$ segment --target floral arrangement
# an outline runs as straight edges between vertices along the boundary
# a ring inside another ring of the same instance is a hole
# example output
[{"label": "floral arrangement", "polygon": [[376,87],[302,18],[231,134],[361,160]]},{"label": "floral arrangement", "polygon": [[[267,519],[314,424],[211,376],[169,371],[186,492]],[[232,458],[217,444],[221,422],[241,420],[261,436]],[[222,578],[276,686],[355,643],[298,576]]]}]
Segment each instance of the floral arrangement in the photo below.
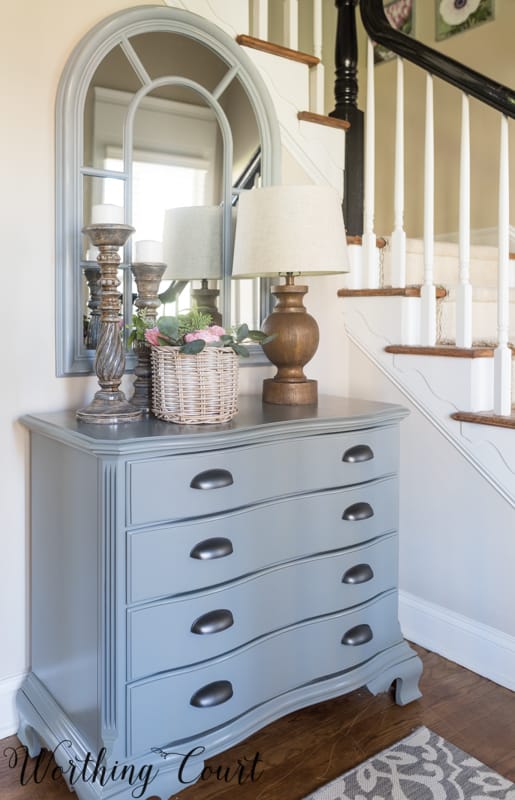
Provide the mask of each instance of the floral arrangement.
[{"label": "floral arrangement", "polygon": [[436,24],[436,39],[441,40],[446,38],[451,35],[471,28],[483,22],[493,19],[493,0],[439,0],[438,5]]},{"label": "floral arrangement", "polygon": [[248,357],[250,352],[243,342],[253,341],[262,345],[272,340],[276,336],[268,336],[263,332],[251,329],[244,323],[229,333],[221,326],[213,325],[211,316],[196,309],[192,310],[177,316],[164,316],[159,318],[156,324],[147,322],[144,313],[139,312],[133,316],[133,325],[128,341],[130,345],[136,342],[144,342],[152,346],[178,346],[181,352],[187,354],[198,354],[207,346],[224,347],[231,347],[239,356]]}]

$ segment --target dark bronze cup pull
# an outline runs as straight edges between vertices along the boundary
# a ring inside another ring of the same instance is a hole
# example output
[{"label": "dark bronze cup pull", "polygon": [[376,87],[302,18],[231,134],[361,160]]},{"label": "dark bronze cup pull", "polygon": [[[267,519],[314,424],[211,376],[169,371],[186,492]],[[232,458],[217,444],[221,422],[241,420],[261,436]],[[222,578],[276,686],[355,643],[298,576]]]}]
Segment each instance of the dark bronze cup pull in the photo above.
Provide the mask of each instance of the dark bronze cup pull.
[{"label": "dark bronze cup pull", "polygon": [[232,485],[234,481],[231,473],[227,469],[214,468],[200,473],[193,477],[190,483],[190,488],[202,490],[207,490],[223,488]]},{"label": "dark bronze cup pull", "polygon": [[374,577],[374,573],[369,564],[364,563],[358,564],[348,569],[344,574],[342,578],[342,582],[348,584],[358,584],[367,582]]},{"label": "dark bronze cup pull", "polygon": [[205,614],[198,618],[191,626],[191,632],[196,634],[203,635],[217,633],[222,631],[230,627],[234,624],[234,619],[230,610],[226,609],[216,609]]},{"label": "dark bronze cup pull", "polygon": [[365,462],[374,458],[374,454],[371,448],[367,445],[357,445],[346,450],[342,458],[342,461],[349,463]]},{"label": "dark bronze cup pull", "polygon": [[358,502],[346,508],[342,515],[342,519],[346,521],[359,521],[367,519],[374,515],[374,511],[371,505],[366,502]]},{"label": "dark bronze cup pull", "polygon": [[372,630],[368,624],[361,624],[350,629],[342,636],[341,643],[348,646],[358,646],[366,643],[372,640],[373,636]]},{"label": "dark bronze cup pull", "polygon": [[228,539],[224,537],[214,537],[202,541],[193,547],[190,553],[190,557],[195,559],[204,560],[215,559],[225,557],[233,553],[233,549],[232,542]]},{"label": "dark bronze cup pull", "polygon": [[226,680],[220,680],[209,684],[197,690],[190,699],[190,704],[195,707],[200,708],[207,708],[216,706],[228,701],[233,695],[233,688],[231,682]]}]

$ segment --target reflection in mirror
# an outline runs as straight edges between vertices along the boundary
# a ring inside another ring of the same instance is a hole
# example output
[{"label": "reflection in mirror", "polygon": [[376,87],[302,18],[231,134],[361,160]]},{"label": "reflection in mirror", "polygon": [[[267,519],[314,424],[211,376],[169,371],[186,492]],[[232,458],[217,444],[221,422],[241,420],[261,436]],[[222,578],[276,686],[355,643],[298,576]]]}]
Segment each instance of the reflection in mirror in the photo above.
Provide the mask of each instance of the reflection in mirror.
[{"label": "reflection in mirror", "polygon": [[219,291],[216,284],[223,278],[223,206],[196,206],[166,209],[163,233],[163,255],[166,266],[163,278],[176,281],[195,281],[195,287],[191,289],[191,304],[211,316],[213,324],[222,325],[223,319],[217,306]]},{"label": "reflection in mirror", "polygon": [[[221,275],[177,274],[177,263],[166,271],[160,286],[161,313],[171,314],[208,301],[227,327],[243,320],[258,328],[263,312],[259,281],[231,283],[232,227],[231,216],[237,193],[232,186],[250,187],[243,179],[257,152],[263,158],[265,184],[278,180],[279,137],[276,118],[260,76],[240,48],[217,27],[198,17],[177,9],[142,6],[116,14],[88,35],[73,54],[62,79],[58,101],[58,194],[57,251],[63,259],[63,280],[58,279],[58,309],[63,317],[63,330],[70,332],[58,341],[58,373],[89,372],[98,335],[98,292],[95,260],[86,237],[80,236],[80,228],[90,222],[93,206],[107,203],[124,208],[124,222],[136,228],[120,255],[121,296],[124,331],[130,326],[137,289],[130,271],[138,241],[163,241],[165,211],[180,208],[218,208],[221,215]],[[188,243],[199,246],[204,224],[199,223],[181,236],[183,253]],[[82,159],[72,160],[76,141],[82,142]],[[76,295],[71,310],[61,300]],[[77,283],[76,264],[80,261],[82,281]],[[111,44],[106,53],[104,39]]]}]

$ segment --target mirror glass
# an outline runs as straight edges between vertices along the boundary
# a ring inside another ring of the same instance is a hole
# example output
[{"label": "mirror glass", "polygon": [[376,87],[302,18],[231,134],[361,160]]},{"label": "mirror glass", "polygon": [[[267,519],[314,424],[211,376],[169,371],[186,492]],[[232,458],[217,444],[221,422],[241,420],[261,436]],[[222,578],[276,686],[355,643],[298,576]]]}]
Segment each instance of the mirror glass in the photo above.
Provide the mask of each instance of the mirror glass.
[{"label": "mirror glass", "polygon": [[[81,146],[74,174],[78,198],[75,216],[70,213],[63,197],[63,215],[77,222],[72,239],[78,243],[79,281],[76,295],[77,319],[71,321],[69,310],[63,312],[63,328],[72,330],[73,348],[61,346],[62,374],[91,371],[98,334],[100,292],[97,253],[80,229],[91,222],[93,206],[108,204],[123,208],[123,220],[136,229],[120,253],[120,300],[125,332],[129,331],[137,290],[130,267],[140,252],[166,240],[166,231],[181,214],[189,216],[189,226],[178,227],[183,246],[178,249],[154,250],[167,265],[158,293],[162,303],[157,314],[173,314],[208,303],[215,322],[228,328],[246,321],[250,327],[258,328],[266,306],[259,280],[231,281],[232,239],[239,191],[261,183],[274,182],[275,160],[266,154],[277,134],[275,118],[268,120],[256,101],[263,87],[256,92],[253,82],[238,60],[233,40],[227,53],[217,40],[226,36],[208,22],[208,45],[205,31],[197,38],[195,28],[199,18],[171,8],[158,9],[172,30],[152,30],[152,16],[157,10],[141,7],[114,16],[119,22],[120,40],[98,59],[91,57],[101,37],[94,35],[89,58],[90,76],[83,86],[83,100],[75,101]],[[201,245],[215,223],[221,248],[211,248],[211,263],[200,260]],[[59,242],[64,233],[58,216],[58,252],[61,244],[64,261],[64,285],[69,283],[73,244]],[[130,35],[124,35],[124,19],[136,16],[145,21]],[[173,31],[177,18],[188,21],[187,35]],[[73,83],[71,70],[61,83]],[[63,105],[71,103],[62,88]],[[63,176],[72,169],[63,163]],[[186,238],[198,246],[188,248]],[[76,291],[67,285],[68,296]],[[263,175],[263,161],[269,165]],[[126,363],[131,366],[130,352]]]}]

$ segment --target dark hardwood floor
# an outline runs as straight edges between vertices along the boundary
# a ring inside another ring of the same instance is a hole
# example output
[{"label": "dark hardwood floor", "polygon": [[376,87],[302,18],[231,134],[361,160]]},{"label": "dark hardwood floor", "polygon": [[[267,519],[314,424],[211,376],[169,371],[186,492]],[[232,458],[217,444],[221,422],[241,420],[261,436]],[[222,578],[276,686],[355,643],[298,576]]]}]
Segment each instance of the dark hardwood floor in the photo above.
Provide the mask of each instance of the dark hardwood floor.
[{"label": "dark hardwood floor", "polygon": [[[421,648],[416,648],[424,661],[424,671],[421,683],[423,698],[404,707],[395,706],[391,692],[373,698],[367,690],[358,690],[346,696],[293,713],[275,722],[238,745],[208,762],[214,773],[220,766],[224,777],[227,766],[235,777],[232,781],[217,780],[215,774],[171,797],[187,800],[300,800],[310,792],[405,736],[421,724],[426,726],[515,782],[515,693]],[[49,777],[39,784],[20,785],[20,768],[9,768],[8,748],[20,746],[15,736],[0,742],[0,800],[70,800],[72,796],[62,780],[53,780]],[[254,779],[250,781],[250,766],[258,754]],[[237,779],[238,772],[247,778],[240,785]],[[238,766],[239,762],[248,766],[244,774]]]}]

